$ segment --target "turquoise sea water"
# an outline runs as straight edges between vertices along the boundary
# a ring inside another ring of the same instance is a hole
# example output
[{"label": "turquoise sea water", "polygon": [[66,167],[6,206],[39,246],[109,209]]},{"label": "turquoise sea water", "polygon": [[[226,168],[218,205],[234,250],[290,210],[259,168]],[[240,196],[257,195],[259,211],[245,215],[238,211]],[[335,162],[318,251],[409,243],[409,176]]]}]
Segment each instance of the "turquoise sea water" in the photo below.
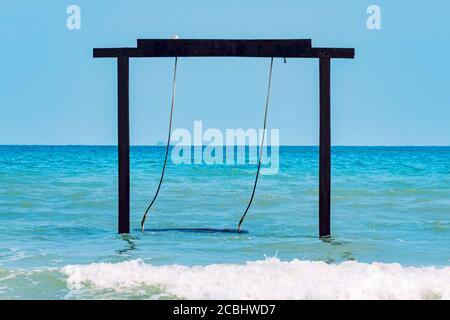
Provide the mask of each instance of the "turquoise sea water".
[{"label": "turquoise sea water", "polygon": [[[117,236],[117,153],[115,147],[81,146],[0,146],[0,298],[254,298],[347,298],[344,283],[321,292],[319,280],[325,276],[361,275],[353,280],[358,287],[363,279],[375,275],[373,281],[365,284],[366,294],[381,298],[406,297],[418,290],[413,298],[450,298],[450,234],[450,147],[335,147],[332,151],[332,240],[324,242],[318,239],[318,147],[281,147],[279,174],[261,176],[254,201],[244,225],[245,234],[205,233],[159,231],[139,233],[140,219],[157,186],[165,147],[131,147],[131,189],[132,233],[127,236]],[[226,165],[186,164],[178,165],[169,162],[161,191],[147,221],[146,228],[235,228],[250,196],[256,169],[254,164]],[[240,278],[241,274],[262,277],[261,285],[250,285]],[[406,291],[398,292],[398,284],[386,282],[399,271]],[[229,292],[239,283],[248,290],[243,297]],[[377,294],[376,278],[385,281],[386,295]],[[306,279],[319,279],[316,283],[305,284]]]}]

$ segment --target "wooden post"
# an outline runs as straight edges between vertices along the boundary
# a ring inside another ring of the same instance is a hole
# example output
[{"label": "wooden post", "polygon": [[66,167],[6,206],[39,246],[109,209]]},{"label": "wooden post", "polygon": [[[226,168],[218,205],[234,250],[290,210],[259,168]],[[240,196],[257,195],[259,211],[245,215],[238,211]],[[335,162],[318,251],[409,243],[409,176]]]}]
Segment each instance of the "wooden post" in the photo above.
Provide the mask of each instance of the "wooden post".
[{"label": "wooden post", "polygon": [[331,158],[331,138],[330,107],[330,58],[320,58],[320,109],[320,135],[319,188],[319,236],[322,238],[327,238],[331,235],[330,212],[330,202]]},{"label": "wooden post", "polygon": [[118,233],[121,234],[130,232],[130,183],[129,160],[129,57],[118,57],[118,112],[118,191],[119,195],[118,200]]}]

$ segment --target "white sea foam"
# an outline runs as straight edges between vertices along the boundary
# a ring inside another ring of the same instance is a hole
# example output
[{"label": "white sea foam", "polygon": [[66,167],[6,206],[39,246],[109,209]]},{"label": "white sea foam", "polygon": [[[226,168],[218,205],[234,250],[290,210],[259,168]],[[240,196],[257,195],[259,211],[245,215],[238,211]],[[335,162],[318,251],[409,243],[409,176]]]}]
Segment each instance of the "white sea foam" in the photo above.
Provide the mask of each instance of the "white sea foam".
[{"label": "white sea foam", "polygon": [[116,291],[157,287],[166,294],[189,299],[450,299],[450,267],[404,267],[399,264],[372,263],[368,264],[351,261],[338,264],[330,264],[319,262],[294,260],[290,262],[283,262],[276,258],[261,261],[249,262],[245,264],[218,264],[191,267],[178,265],[155,266],[146,264],[140,260],[136,260],[114,264],[100,263],[85,265],[68,265],[61,270],[67,277],[68,288],[76,290],[87,288],[111,289]]}]

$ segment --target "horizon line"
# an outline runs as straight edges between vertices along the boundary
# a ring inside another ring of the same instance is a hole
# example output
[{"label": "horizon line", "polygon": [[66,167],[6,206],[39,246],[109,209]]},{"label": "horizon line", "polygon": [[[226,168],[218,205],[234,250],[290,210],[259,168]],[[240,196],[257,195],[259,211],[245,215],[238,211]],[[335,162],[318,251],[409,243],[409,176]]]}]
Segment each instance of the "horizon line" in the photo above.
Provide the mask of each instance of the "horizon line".
[{"label": "horizon line", "polygon": [[[60,147],[67,146],[81,147],[83,146],[90,147],[88,146],[101,147],[117,147],[117,144],[0,144],[0,146],[62,146]],[[413,145],[407,144],[409,145],[333,145],[330,147],[450,147],[450,145]],[[259,147],[259,145],[220,145],[216,146],[206,145],[182,145],[179,147],[209,147],[207,146],[214,147]],[[130,144],[130,147],[166,147],[166,145],[154,144]],[[297,145],[283,144],[274,147],[319,147],[319,145]],[[269,144],[264,146],[268,146],[272,147],[272,145]],[[172,144],[171,144],[170,147],[177,146]]]}]

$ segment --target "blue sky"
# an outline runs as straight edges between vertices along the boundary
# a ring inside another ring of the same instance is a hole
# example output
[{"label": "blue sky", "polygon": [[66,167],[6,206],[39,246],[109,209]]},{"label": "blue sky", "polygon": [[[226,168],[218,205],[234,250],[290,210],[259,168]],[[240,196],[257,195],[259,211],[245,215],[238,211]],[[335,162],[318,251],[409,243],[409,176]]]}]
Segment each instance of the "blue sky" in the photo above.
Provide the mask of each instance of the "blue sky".
[{"label": "blue sky", "polygon": [[[0,2],[1,67],[0,78],[0,144],[116,144],[116,62],[112,59],[92,59],[92,47],[135,46],[136,38],[168,38],[177,33],[182,38],[312,38],[314,46],[356,47],[356,60],[333,60],[332,65],[332,144],[337,145],[450,145],[450,35],[449,31],[450,1],[366,1],[362,0],[284,1],[111,1],[53,1],[16,1]],[[269,59],[231,58],[183,58],[179,62],[174,128],[192,129],[194,120],[203,120],[204,128],[260,128],[262,123]],[[280,129],[280,143],[290,145],[316,145],[318,141],[318,62],[310,59],[288,59],[286,64],[276,59],[273,74],[273,87],[269,116],[269,127]],[[166,139],[170,97],[173,59],[136,59],[131,61],[130,90],[131,144],[153,144]],[[369,31],[366,26],[366,9],[371,4],[379,5],[382,13],[382,30]],[[81,7],[81,30],[67,30],[66,25],[66,8],[73,3]]]}]

